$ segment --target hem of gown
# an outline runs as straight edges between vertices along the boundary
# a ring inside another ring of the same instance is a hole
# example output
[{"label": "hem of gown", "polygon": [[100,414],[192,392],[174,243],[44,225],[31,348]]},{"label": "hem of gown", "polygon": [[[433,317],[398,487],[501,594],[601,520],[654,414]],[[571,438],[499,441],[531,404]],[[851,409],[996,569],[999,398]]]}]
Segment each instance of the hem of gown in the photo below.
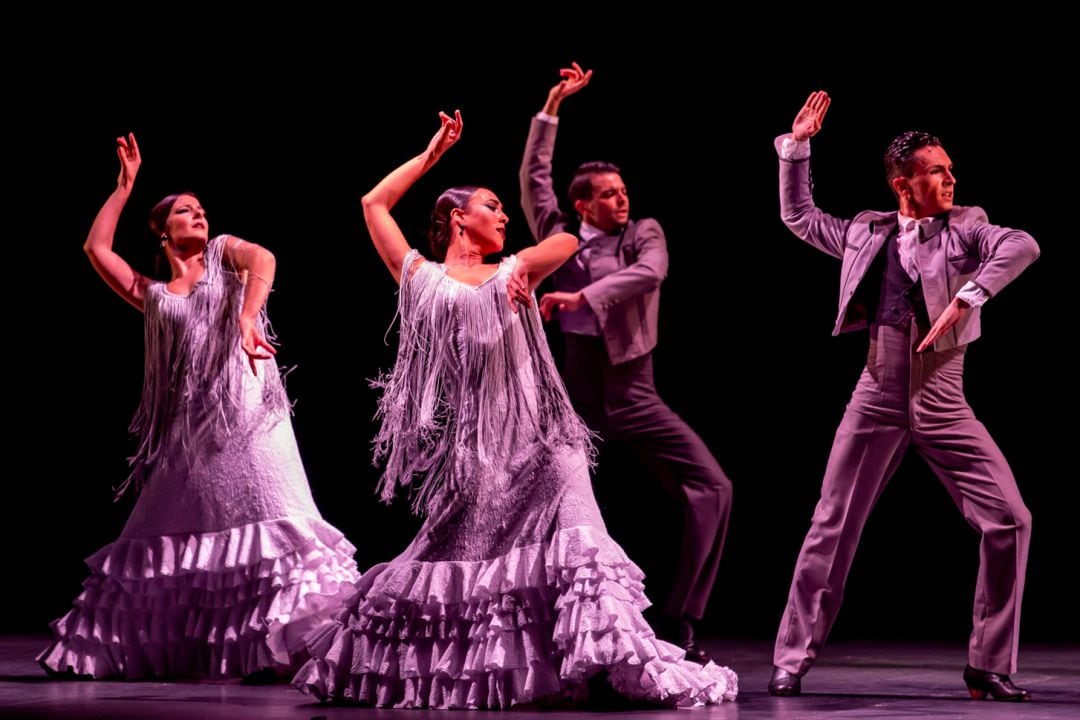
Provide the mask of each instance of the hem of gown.
[{"label": "hem of gown", "polygon": [[509,553],[489,560],[429,562],[405,560],[374,567],[357,584],[357,593],[334,618],[314,630],[306,639],[311,658],[292,680],[297,687],[324,700],[406,708],[501,708],[560,697],[581,697],[588,678],[604,670],[613,689],[633,700],[690,706],[735,699],[738,679],[732,670],[711,663],[703,667],[686,661],[682,650],[657,638],[640,613],[649,603],[643,592],[643,574],[605,532],[589,525],[558,530],[550,541],[512,549]]},{"label": "hem of gown", "polygon": [[341,533],[318,516],[291,516],[256,522],[215,532],[174,534],[147,538],[121,538],[86,559],[91,572],[70,612],[50,624],[56,638],[36,659],[48,672],[133,679],[150,676],[169,677],[197,675],[226,677],[250,674],[264,668],[286,669],[303,646],[303,635],[331,614],[353,590],[358,574],[352,555],[356,550]]}]

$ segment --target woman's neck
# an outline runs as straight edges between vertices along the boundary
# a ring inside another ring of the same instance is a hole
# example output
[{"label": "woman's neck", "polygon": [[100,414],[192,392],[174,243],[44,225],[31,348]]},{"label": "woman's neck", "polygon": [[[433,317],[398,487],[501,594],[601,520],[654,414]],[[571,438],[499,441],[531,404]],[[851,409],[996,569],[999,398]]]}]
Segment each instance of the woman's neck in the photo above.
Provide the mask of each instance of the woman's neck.
[{"label": "woman's neck", "polygon": [[452,242],[447,250],[446,256],[443,263],[448,266],[472,266],[483,264],[484,256],[466,242],[468,241]]},{"label": "woman's neck", "polygon": [[202,271],[205,245],[172,247],[167,254],[169,259],[172,276],[172,280],[178,280],[187,276],[194,272]]}]

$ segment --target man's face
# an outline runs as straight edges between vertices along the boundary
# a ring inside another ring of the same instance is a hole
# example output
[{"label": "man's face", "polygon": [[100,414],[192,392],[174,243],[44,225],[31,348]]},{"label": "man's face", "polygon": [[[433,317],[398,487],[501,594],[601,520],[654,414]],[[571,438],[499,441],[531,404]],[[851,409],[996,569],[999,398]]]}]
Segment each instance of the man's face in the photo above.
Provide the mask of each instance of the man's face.
[{"label": "man's face", "polygon": [[618,173],[608,172],[593,175],[591,181],[593,191],[590,199],[577,201],[576,208],[584,221],[607,233],[613,233],[626,224],[629,217],[629,201],[626,187]]},{"label": "man's face", "polygon": [[941,146],[925,146],[915,151],[913,172],[910,177],[900,179],[900,195],[907,200],[908,209],[916,219],[938,215],[948,212],[953,206],[953,197],[956,180],[952,172],[952,162]]}]

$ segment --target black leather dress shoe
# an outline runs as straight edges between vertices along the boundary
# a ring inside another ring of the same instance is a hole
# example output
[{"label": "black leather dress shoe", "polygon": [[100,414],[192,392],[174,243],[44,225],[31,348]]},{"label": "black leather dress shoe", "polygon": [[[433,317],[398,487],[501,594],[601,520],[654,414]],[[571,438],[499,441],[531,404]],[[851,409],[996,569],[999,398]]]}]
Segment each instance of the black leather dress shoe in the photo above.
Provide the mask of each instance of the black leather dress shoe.
[{"label": "black leather dress shoe", "polygon": [[987,698],[998,701],[1017,702],[1029,702],[1032,698],[1030,691],[1015,687],[1008,675],[995,673],[974,668],[969,665],[964,669],[963,678],[973,699]]},{"label": "black leather dress shoe", "polygon": [[656,622],[654,627],[657,637],[677,646],[685,651],[685,659],[703,666],[712,660],[707,652],[696,643],[692,622],[687,619],[678,619],[667,616],[663,616]]},{"label": "black leather dress shoe", "polygon": [[775,667],[767,689],[771,695],[784,697],[793,696],[797,696],[801,694],[801,678],[779,667]]}]

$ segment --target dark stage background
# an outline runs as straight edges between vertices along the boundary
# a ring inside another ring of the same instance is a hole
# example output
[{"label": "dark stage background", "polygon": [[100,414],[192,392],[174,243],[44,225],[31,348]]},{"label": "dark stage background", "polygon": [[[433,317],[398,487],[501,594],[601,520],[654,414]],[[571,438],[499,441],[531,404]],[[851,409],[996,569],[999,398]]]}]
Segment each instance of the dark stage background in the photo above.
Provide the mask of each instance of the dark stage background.
[{"label": "dark stage background", "polygon": [[[1070,575],[1075,575],[1074,377],[1075,151],[1074,78],[1065,74],[1067,46],[1022,26],[989,36],[958,35],[933,21],[901,42],[889,26],[842,39],[806,29],[797,46],[767,28],[718,27],[694,17],[640,23],[630,31],[567,22],[544,38],[521,32],[503,16],[460,18],[439,34],[403,24],[269,16],[243,26],[210,28],[199,16],[179,8],[154,34],[135,22],[67,18],[68,31],[25,30],[44,36],[35,53],[8,54],[8,112],[24,130],[8,132],[5,361],[8,404],[2,632],[42,631],[78,595],[85,557],[118,535],[134,498],[111,501],[134,446],[124,431],[140,395],[142,367],[141,317],[106,288],[84,257],[80,244],[116,177],[115,136],[132,130],[145,160],[117,238],[117,249],[148,271],[154,245],[143,229],[147,211],[160,196],[184,188],[199,193],[214,232],[228,232],[266,245],[280,263],[270,308],[295,404],[294,425],[315,497],[325,516],[354,540],[362,569],[398,553],[419,525],[402,504],[387,508],[376,503],[369,445],[375,397],[365,381],[392,363],[395,288],[364,231],[358,198],[389,170],[424,147],[437,126],[436,111],[462,109],[464,138],[401,202],[396,217],[418,244],[434,197],[448,184],[483,183],[498,192],[511,214],[510,251],[529,243],[515,180],[527,127],[562,65],[574,59],[596,70],[591,87],[565,102],[555,162],[560,189],[580,161],[603,158],[622,164],[635,217],[655,216],[667,231],[672,267],[664,287],[657,379],[663,397],[704,437],[736,485],[733,524],[705,629],[724,638],[773,636],[798,550],[813,510],[831,440],[865,357],[866,334],[831,338],[840,263],[800,243],[779,221],[773,136],[787,130],[810,90],[825,88],[834,102],[813,148],[817,204],[837,215],[896,207],[881,174],[880,156],[891,137],[914,126],[939,134],[956,166],[959,203],[983,205],[994,223],[1026,229],[1042,244],[1042,258],[984,310],[984,336],[968,351],[967,396],[1010,460],[1035,521],[1022,628],[1024,641],[1077,640]],[[834,637],[965,641],[969,629],[978,540],[921,459],[907,457],[867,527]],[[676,555],[675,510],[628,453],[608,449],[594,482],[612,534],[649,574],[650,596],[659,601]]]}]

